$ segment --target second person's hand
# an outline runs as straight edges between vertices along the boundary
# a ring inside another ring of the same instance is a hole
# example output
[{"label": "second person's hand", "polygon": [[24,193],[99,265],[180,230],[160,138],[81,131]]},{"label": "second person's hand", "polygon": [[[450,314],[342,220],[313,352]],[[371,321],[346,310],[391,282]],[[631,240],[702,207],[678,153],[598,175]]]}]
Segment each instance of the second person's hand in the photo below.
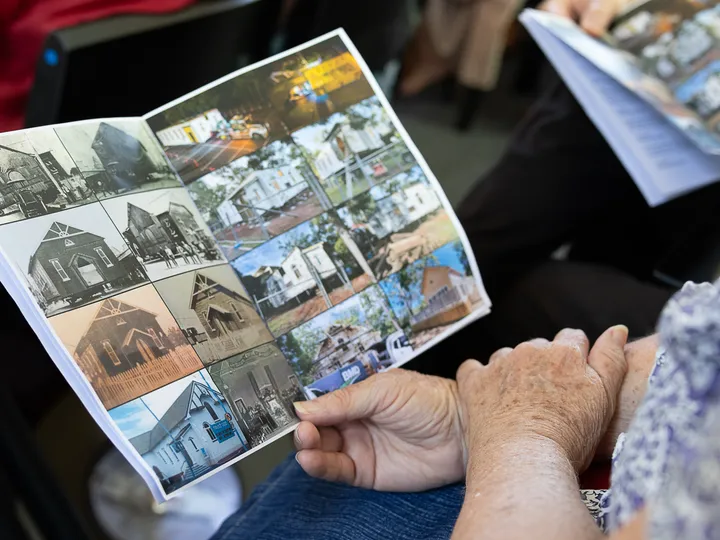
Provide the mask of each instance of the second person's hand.
[{"label": "second person's hand", "polygon": [[575,21],[587,32],[594,35],[599,36],[606,32],[611,22],[621,11],[624,7],[630,3],[628,0],[546,0],[540,5],[540,9],[568,18]]},{"label": "second person's hand", "polygon": [[299,451],[296,458],[306,472],[315,477],[383,491],[421,491],[461,480],[464,476],[463,429],[460,422],[456,382],[396,368],[312,401],[295,403],[301,421],[295,433],[295,443]]}]

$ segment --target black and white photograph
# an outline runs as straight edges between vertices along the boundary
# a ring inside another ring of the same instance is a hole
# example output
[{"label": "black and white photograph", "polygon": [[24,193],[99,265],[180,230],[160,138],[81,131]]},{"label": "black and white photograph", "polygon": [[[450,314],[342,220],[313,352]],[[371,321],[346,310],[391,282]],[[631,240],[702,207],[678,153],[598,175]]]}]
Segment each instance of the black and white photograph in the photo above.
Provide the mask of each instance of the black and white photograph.
[{"label": "black and white photograph", "polygon": [[71,207],[93,202],[97,200],[80,170],[65,149],[54,131],[50,127],[0,135],[0,224],[7,223],[57,212]]},{"label": "black and white photograph", "polygon": [[[325,208],[319,197],[324,194],[302,151],[289,137],[266,146],[247,156],[237,159],[227,166],[207,174],[189,185],[187,189],[228,259],[233,259],[262,243],[323,212]],[[330,208],[332,204],[328,203],[324,206]]]},{"label": "black and white photograph", "polygon": [[267,242],[232,262],[253,302],[275,336],[281,335],[289,330],[362,290],[372,282],[366,271],[369,267],[349,235],[330,214],[323,214]]},{"label": "black and white photograph", "polygon": [[210,366],[207,370],[225,398],[234,415],[238,420],[240,430],[248,440],[251,448],[261,444],[297,422],[292,402],[304,399],[297,377],[275,343],[269,343]]},{"label": "black and white photograph", "polygon": [[89,188],[101,199],[128,193],[182,185],[162,151],[162,148],[151,134],[144,121],[140,119],[124,119],[118,120],[88,121],[62,125],[55,127],[55,131],[85,180]]},{"label": "black and white photograph", "polygon": [[272,340],[273,338],[262,319],[255,310],[254,304],[248,296],[233,269],[227,263],[181,274],[155,283],[156,288],[180,326],[182,331],[193,346],[205,365],[224,359]]},{"label": "black and white photograph", "polygon": [[300,326],[278,339],[281,350],[290,361],[310,397],[315,397],[366,378],[380,370],[402,362],[410,358],[413,352],[401,326],[393,317],[393,313],[379,288],[374,285]]},{"label": "black and white photograph", "polygon": [[120,292],[147,282],[147,277],[142,267],[99,203],[94,203],[62,212],[0,227],[0,243],[11,262],[25,278],[28,286],[39,305],[48,317]]},{"label": "black and white photograph", "polygon": [[159,295],[152,285],[149,284],[51,318],[50,323],[63,343],[108,410],[200,369],[204,366],[198,356],[185,337]]},{"label": "black and white photograph", "polygon": [[387,178],[408,170],[416,165],[415,158],[400,136],[386,111],[375,96],[352,106],[342,113],[333,114],[325,120],[301,129],[291,135],[296,143],[303,149],[323,187],[333,204],[337,205],[373,187]]},{"label": "black and white photograph", "polygon": [[114,409],[108,413],[136,450],[151,468],[167,494],[199,478],[246,452],[249,448],[249,444],[229,406],[206,370],[199,371]]},{"label": "black and white photograph", "polygon": [[175,188],[141,193],[110,199],[101,203],[135,255],[142,263],[149,278],[154,281],[174,275],[225,261],[211,233],[184,188]]}]

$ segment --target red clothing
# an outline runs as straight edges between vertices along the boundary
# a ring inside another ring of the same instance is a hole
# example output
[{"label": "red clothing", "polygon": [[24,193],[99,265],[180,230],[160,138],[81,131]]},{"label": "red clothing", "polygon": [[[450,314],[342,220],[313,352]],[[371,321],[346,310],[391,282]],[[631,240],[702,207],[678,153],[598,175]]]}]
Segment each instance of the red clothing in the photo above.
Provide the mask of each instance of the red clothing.
[{"label": "red clothing", "polygon": [[33,83],[36,63],[46,36],[54,30],[96,20],[114,15],[134,13],[162,13],[177,10],[192,4],[196,0],[0,0],[0,132],[22,128],[27,98]]}]

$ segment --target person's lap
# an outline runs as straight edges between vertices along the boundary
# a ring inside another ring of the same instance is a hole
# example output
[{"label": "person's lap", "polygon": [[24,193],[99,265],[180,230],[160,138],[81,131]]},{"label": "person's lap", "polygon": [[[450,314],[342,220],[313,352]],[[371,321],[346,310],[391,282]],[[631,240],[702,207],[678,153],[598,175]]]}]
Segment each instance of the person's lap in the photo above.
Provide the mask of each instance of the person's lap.
[{"label": "person's lap", "polygon": [[372,538],[391,538],[395,540],[416,540],[449,538],[460,510],[464,494],[463,484],[453,484],[439,489],[418,493],[398,493],[373,491],[315,479],[306,474],[291,455],[273,471],[270,477],[256,488],[240,510],[229,518],[213,536],[212,540],[242,540],[251,538],[255,540],[352,540]]}]

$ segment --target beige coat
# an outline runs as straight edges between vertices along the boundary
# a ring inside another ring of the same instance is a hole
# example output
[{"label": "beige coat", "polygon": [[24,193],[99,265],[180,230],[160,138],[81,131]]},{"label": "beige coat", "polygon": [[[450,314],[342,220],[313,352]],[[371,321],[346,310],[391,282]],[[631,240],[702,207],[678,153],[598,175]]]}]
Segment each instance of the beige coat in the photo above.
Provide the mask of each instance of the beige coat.
[{"label": "beige coat", "polygon": [[522,6],[522,0],[428,0],[424,21],[436,52],[454,63],[457,78],[460,83],[471,88],[482,90],[492,90],[496,85],[503,54],[505,49],[508,30],[518,11]]}]

